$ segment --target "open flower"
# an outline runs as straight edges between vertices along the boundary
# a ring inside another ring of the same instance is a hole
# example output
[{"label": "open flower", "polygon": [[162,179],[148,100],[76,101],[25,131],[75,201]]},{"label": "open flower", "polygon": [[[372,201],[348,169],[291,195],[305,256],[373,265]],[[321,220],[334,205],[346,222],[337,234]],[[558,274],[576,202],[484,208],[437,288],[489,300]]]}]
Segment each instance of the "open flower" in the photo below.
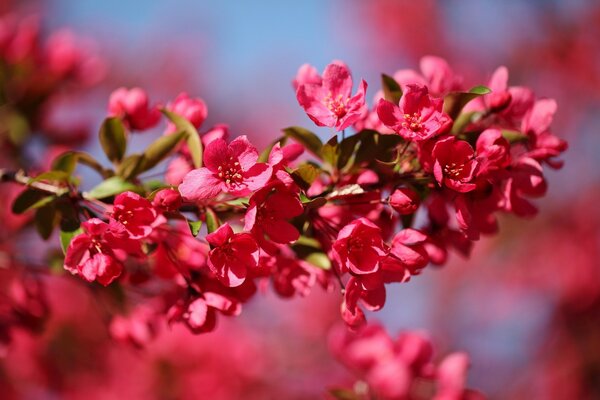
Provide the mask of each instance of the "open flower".
[{"label": "open flower", "polygon": [[459,140],[452,136],[439,140],[435,145],[432,154],[435,161],[433,169],[434,175],[439,185],[444,186],[461,193],[468,192],[476,188],[476,184],[472,182],[475,173],[479,163],[475,160],[473,148],[465,141]]},{"label": "open flower", "polygon": [[214,248],[209,252],[208,265],[223,284],[230,287],[238,286],[242,284],[247,276],[248,270],[256,267],[258,263],[259,253],[259,249],[257,244],[253,237],[248,233],[241,233],[235,234],[230,226],[226,223],[210,234],[206,236],[206,240]]},{"label": "open flower", "polygon": [[300,235],[297,229],[288,221],[303,213],[304,209],[297,193],[281,183],[273,187],[267,187],[260,190],[253,195],[250,199],[248,208],[245,217],[245,225],[244,230],[252,232],[262,248],[271,253],[275,252],[271,242],[282,244],[288,244],[297,240]]},{"label": "open flower", "polygon": [[78,275],[89,282],[97,281],[105,287],[120,276],[123,270],[123,263],[128,251],[135,252],[139,246],[133,241],[129,239],[118,239],[110,232],[108,224],[97,218],[93,218],[81,224],[84,232],[76,236],[68,246],[63,267],[72,274]]},{"label": "open flower", "polygon": [[368,274],[378,271],[379,266],[379,262],[387,253],[381,235],[381,230],[369,220],[365,218],[360,218],[353,221],[340,230],[337,239],[333,245],[333,252],[334,258],[338,263],[342,272],[349,271],[357,275]]},{"label": "open flower", "polygon": [[259,155],[257,149],[251,145],[246,136],[239,136],[228,145],[223,139],[217,139],[209,143],[204,152],[204,167],[190,171],[185,177],[179,189],[183,197],[193,201],[211,199],[222,193],[228,193],[234,195],[243,196],[261,188],[268,182],[272,174],[272,168],[266,163],[257,163]]},{"label": "open flower", "polygon": [[398,105],[392,103],[383,99],[380,100],[377,107],[377,113],[382,123],[407,140],[412,141],[423,141],[445,132],[450,126],[452,121],[450,117],[443,112],[443,99],[431,97],[426,86],[413,84],[409,84]]},{"label": "open flower", "polygon": [[116,236],[123,237],[128,237],[132,239],[141,239],[150,235],[155,227],[165,222],[167,220],[155,210],[151,202],[143,197],[133,192],[128,191],[120,194],[115,198],[113,210],[110,216],[112,219],[110,224],[111,230]]},{"label": "open flower", "polygon": [[297,99],[308,115],[318,126],[332,127],[339,131],[346,129],[359,119],[366,111],[365,96],[367,85],[362,79],[357,92],[353,97],[351,94],[353,83],[350,71],[347,66],[341,63],[331,63],[326,68],[322,77],[322,82],[318,83],[313,72],[308,74],[310,78],[300,79],[297,91]]}]

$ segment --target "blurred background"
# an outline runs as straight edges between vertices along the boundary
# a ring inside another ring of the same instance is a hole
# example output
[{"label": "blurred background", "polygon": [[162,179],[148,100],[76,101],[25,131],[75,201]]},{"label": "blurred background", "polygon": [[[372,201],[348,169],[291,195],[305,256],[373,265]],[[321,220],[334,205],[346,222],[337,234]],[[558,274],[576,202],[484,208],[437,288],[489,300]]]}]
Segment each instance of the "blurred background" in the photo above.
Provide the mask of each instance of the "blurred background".
[{"label": "blurred background", "polygon": [[[104,117],[108,95],[118,86],[147,88],[153,99],[169,99],[184,91],[207,102],[209,113],[205,126],[226,122],[234,135],[247,134],[259,148],[279,136],[279,129],[291,125],[313,126],[297,103],[290,83],[300,65],[308,62],[321,70],[333,59],[343,60],[351,67],[355,81],[362,77],[369,83],[368,100],[376,93],[381,73],[391,74],[401,68],[418,68],[419,58],[429,54],[441,56],[471,85],[485,83],[498,65],[508,66],[511,84],[530,86],[538,96],[555,98],[559,105],[552,132],[570,142],[562,171],[548,171],[549,194],[537,203],[541,212],[532,222],[503,217],[499,236],[479,241],[470,260],[454,257],[442,270],[430,268],[407,284],[390,286],[385,310],[368,317],[382,322],[393,334],[403,329],[422,329],[430,332],[442,355],[453,350],[466,350],[472,357],[469,385],[496,399],[600,399],[600,166],[600,112],[600,3],[583,0],[489,1],[474,0],[422,1],[400,0],[215,2],[192,0],[153,2],[142,0],[84,0],[4,1],[1,9],[41,15],[44,31],[66,27],[94,41],[107,66],[105,78],[92,89],[65,99],[57,118],[74,118],[94,131]],[[60,398],[63,393],[90,398],[133,398],[319,398],[325,387],[349,379],[327,352],[327,330],[339,321],[338,295],[314,292],[308,299],[285,301],[267,291],[245,307],[241,318],[223,320],[215,333],[196,337],[177,327],[163,334],[146,351],[106,344],[106,330],[92,300],[76,284],[58,279],[49,295],[50,304],[72,304],[53,319],[41,336],[17,335],[14,348],[0,364],[0,383],[24,398]],[[100,153],[92,139],[80,146],[96,154]]]}]

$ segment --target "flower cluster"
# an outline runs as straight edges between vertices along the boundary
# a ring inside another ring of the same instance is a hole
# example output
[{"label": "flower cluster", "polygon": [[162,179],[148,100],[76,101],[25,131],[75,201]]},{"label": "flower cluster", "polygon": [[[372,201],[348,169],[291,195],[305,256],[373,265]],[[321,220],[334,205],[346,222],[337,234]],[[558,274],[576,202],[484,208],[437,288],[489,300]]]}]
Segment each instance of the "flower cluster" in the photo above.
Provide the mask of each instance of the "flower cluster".
[{"label": "flower cluster", "polygon": [[349,398],[364,399],[375,398],[383,400],[415,399],[426,398],[438,400],[485,399],[479,392],[466,388],[466,375],[469,364],[469,358],[467,354],[460,352],[449,354],[438,363],[434,363],[434,350],[431,341],[422,333],[409,331],[401,333],[394,341],[380,325],[372,324],[354,333],[343,330],[333,331],[330,340],[332,352],[349,370],[353,371],[358,379],[351,389],[332,388],[331,393],[337,398]]},{"label": "flower cluster", "polygon": [[[165,106],[152,105],[146,92],[139,88],[115,90],[109,99],[108,116],[100,130],[100,142],[114,169],[104,167],[77,152],[64,154],[53,163],[53,170],[35,179],[43,185],[55,184],[57,189],[40,205],[35,187],[16,200],[33,208],[52,206],[49,233],[59,220],[66,251],[64,268],[88,281],[134,288],[150,293],[147,307],[142,303],[144,325],[152,325],[152,316],[165,315],[170,322],[184,322],[194,333],[214,330],[218,314],[237,315],[263,282],[271,281],[275,292],[283,297],[306,296],[315,285],[330,290],[338,286],[342,294],[341,311],[344,321],[354,329],[366,324],[363,308],[373,312],[385,306],[386,284],[408,281],[429,264],[444,264],[450,246],[467,255],[474,240],[498,230],[496,212],[503,211],[526,217],[536,212],[528,198],[544,195],[546,187],[541,164],[560,167],[555,159],[567,146],[549,131],[556,104],[550,99],[536,99],[529,89],[508,87],[506,68],[498,68],[487,87],[462,90],[462,78],[456,76],[444,60],[429,56],[422,61],[421,72],[402,70],[393,76],[382,75],[383,88],[370,111],[365,101],[366,82],[361,81],[357,94],[352,95],[352,78],[348,67],[338,60],[327,67],[321,77],[314,67],[302,65],[293,83],[299,103],[316,124],[343,132],[325,142],[306,128],[290,127],[262,153],[243,135],[230,141],[228,126],[221,124],[200,133],[208,112],[204,100],[183,93]],[[165,132],[141,153],[126,154],[129,132],[143,132],[157,126],[165,116]],[[72,163],[92,166],[104,180],[89,192],[77,193]],[[164,184],[145,182],[141,174],[170,157]],[[346,137],[346,130],[353,126],[355,133]],[[126,326],[140,326],[121,322],[120,334]],[[302,157],[305,149],[313,158]]]},{"label": "flower cluster", "polygon": [[[339,60],[327,66],[322,76],[311,65],[301,67],[293,83],[299,103],[317,126],[333,127],[335,134],[326,141],[306,128],[290,127],[267,148],[260,152],[244,134],[232,139],[226,124],[203,129],[208,112],[204,100],[182,93],[164,106],[153,102],[142,88],[119,88],[109,97],[108,114],[98,133],[101,146],[112,165],[107,168],[87,153],[69,151],[58,156],[48,171],[26,180],[31,185],[15,199],[13,210],[19,214],[35,208],[35,224],[45,239],[58,227],[65,255],[63,268],[83,280],[117,288],[111,294],[120,307],[112,312],[111,335],[142,347],[155,336],[159,320],[186,326],[193,334],[214,331],[220,316],[239,316],[245,303],[269,284],[280,297],[306,296],[315,288],[340,291],[341,316],[349,327],[359,330],[366,322],[364,310],[377,311],[386,304],[386,284],[407,282],[430,264],[444,264],[450,246],[467,255],[474,240],[497,231],[496,213],[502,211],[528,217],[536,210],[527,198],[543,195],[546,187],[541,164],[560,166],[555,159],[567,146],[549,131],[555,104],[552,100],[537,100],[527,89],[507,87],[504,68],[495,73],[489,86],[462,90],[462,81],[441,58],[424,58],[421,73],[403,71],[382,78],[383,88],[370,110],[365,101],[366,83],[362,80],[355,95],[349,68]],[[400,398],[413,389],[415,379],[438,380],[438,398],[461,398],[467,395],[461,380],[467,359],[459,354],[434,367],[428,342],[413,334],[394,343],[377,328],[362,333],[365,343],[376,343],[385,353],[369,361],[344,361],[362,374],[373,391],[386,398]],[[141,152],[128,152],[131,134],[157,128],[163,121],[163,133]],[[93,168],[102,180],[89,191],[81,191],[75,172],[78,163]],[[143,174],[166,162],[165,182],[145,179]],[[347,341],[342,352],[349,356],[354,345]]]},{"label": "flower cluster", "polygon": [[[492,234],[498,231],[497,212],[506,212],[521,216],[533,216],[537,210],[528,198],[543,196],[547,188],[542,165],[559,168],[562,164],[554,158],[567,149],[567,143],[551,134],[550,127],[557,105],[552,99],[536,99],[531,89],[508,86],[508,70],[501,66],[493,75],[487,87],[479,86],[467,91],[462,85],[463,79],[455,74],[443,59],[431,56],[422,58],[421,71],[400,70],[392,77],[383,75],[383,90],[375,95],[376,102],[371,112],[362,107],[345,107],[344,118],[354,121],[356,134],[339,142],[336,136],[323,146],[334,146],[337,150],[333,170],[320,175],[308,190],[308,195],[328,197],[330,202],[315,212],[318,216],[313,225],[322,232],[327,225],[330,233],[314,232],[333,261],[333,269],[340,278],[347,274],[342,314],[349,325],[356,326],[365,323],[360,304],[369,310],[379,310],[385,303],[385,283],[406,281],[429,263],[441,265],[446,261],[448,248],[453,247],[466,256],[481,234]],[[312,67],[302,66],[294,82],[299,103],[317,124],[340,129],[325,112],[315,113],[315,104],[319,102],[327,108],[329,97],[347,99],[352,82],[347,66],[337,62],[328,66],[322,77]],[[419,229],[412,228],[420,209],[424,211]],[[400,221],[403,229],[394,235],[396,221]],[[331,164],[328,147],[323,159]],[[306,99],[307,93],[314,93],[310,104]]]}]

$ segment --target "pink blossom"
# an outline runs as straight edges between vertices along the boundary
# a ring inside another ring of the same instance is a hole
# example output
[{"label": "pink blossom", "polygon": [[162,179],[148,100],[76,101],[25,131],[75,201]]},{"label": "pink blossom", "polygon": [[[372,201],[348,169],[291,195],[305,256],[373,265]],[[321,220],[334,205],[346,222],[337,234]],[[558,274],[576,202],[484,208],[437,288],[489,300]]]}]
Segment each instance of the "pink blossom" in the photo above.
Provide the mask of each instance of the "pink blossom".
[{"label": "pink blossom", "polygon": [[462,85],[462,77],[458,76],[454,73],[446,60],[440,57],[432,56],[423,56],[420,61],[420,66],[421,74],[409,69],[399,70],[394,74],[394,78],[402,87],[404,91],[411,84],[415,84],[427,86],[430,92],[434,95],[440,97],[449,92],[460,90]]},{"label": "pink blossom", "polygon": [[386,298],[386,291],[382,281],[379,279],[379,274],[371,274],[365,277],[364,275],[351,277],[345,285],[344,300],[341,306],[341,315],[347,325],[352,328],[358,328],[366,324],[366,319],[364,313],[358,305],[361,305],[370,311],[375,311],[379,310],[384,306]]},{"label": "pink blossom", "polygon": [[155,126],[159,121],[161,114],[157,107],[150,107],[147,93],[143,89],[137,88],[128,89],[121,87],[110,94],[108,109],[110,116],[114,116],[122,118],[127,125],[133,130],[146,130]]},{"label": "pink blossom", "polygon": [[382,123],[407,140],[417,142],[429,139],[444,132],[449,129],[452,121],[448,115],[443,112],[443,100],[434,98],[429,95],[427,87],[419,85],[409,84],[401,99],[398,106],[381,98],[377,106],[377,113]]},{"label": "pink blossom", "polygon": [[472,181],[478,166],[472,147],[465,141],[456,139],[453,135],[438,141],[435,145],[433,149],[432,155],[435,160],[433,168],[434,175],[438,184],[459,192],[467,192],[475,189],[476,185]]},{"label": "pink blossom", "polygon": [[95,217],[81,224],[83,232],[72,239],[68,247],[64,263],[64,268],[73,274],[79,275],[89,282],[96,281],[106,286],[120,276],[123,270],[123,262],[126,256],[124,249],[134,252],[140,247],[128,239],[116,239],[109,230],[109,225]]},{"label": "pink blossom", "polygon": [[[304,209],[297,193],[281,184],[272,187],[266,187],[258,191],[250,198],[248,208],[245,215],[245,222],[244,231],[251,231],[261,246],[262,247],[268,246],[268,242],[274,242],[280,244],[288,244],[297,240],[299,236],[299,231],[288,221],[302,214]],[[270,245],[268,250],[273,250]]]},{"label": "pink blossom", "polygon": [[180,207],[182,203],[181,195],[177,190],[169,188],[160,190],[156,193],[152,202],[153,207],[158,211],[162,213],[167,212],[178,212]]},{"label": "pink blossom", "polygon": [[112,232],[116,235],[120,237],[126,236],[132,239],[139,239],[144,238],[150,235],[155,227],[165,222],[165,218],[157,212],[150,201],[139,195],[133,192],[128,191],[118,195],[115,199],[112,212],[110,215],[112,219],[110,224]]},{"label": "pink blossom", "polygon": [[203,133],[201,137],[202,143],[205,147],[209,145],[208,144],[217,139],[221,139],[227,141],[229,140],[230,133],[229,132],[229,126],[225,124],[217,124],[209,129],[209,130]]},{"label": "pink blossom", "polygon": [[186,175],[179,189],[185,199],[192,201],[211,199],[222,193],[228,193],[233,195],[242,196],[246,195],[265,186],[272,174],[272,170],[270,166],[264,163],[257,163],[259,155],[255,147],[251,145],[246,136],[239,136],[228,145],[225,140],[217,139],[208,144],[204,153],[204,161],[205,167],[193,170]]},{"label": "pink blossom", "polygon": [[399,262],[402,266],[408,269],[411,274],[418,274],[420,270],[426,266],[429,261],[428,255],[424,245],[427,240],[427,236],[421,232],[414,229],[404,229],[397,233],[391,242],[390,251],[390,256],[395,262]]},{"label": "pink blossom", "polygon": [[340,230],[336,240],[333,244],[333,257],[339,265],[341,272],[349,271],[359,275],[372,273],[378,271],[380,259],[388,253],[386,249],[381,236],[381,230],[369,220],[365,218],[359,218],[350,223]]},{"label": "pink blossom", "polygon": [[418,194],[413,190],[407,187],[397,188],[390,196],[389,199],[389,203],[391,207],[401,215],[409,215],[415,213],[419,206],[420,200]]},{"label": "pink blossom", "polygon": [[[167,104],[167,109],[185,118],[198,130],[207,116],[207,107],[204,101],[199,98],[192,98],[185,92],[179,94],[172,103]],[[174,124],[170,123],[168,125],[167,132],[171,133],[176,131]]]},{"label": "pink blossom", "polygon": [[531,158],[525,157],[521,157],[512,164],[511,168],[509,178],[504,184],[503,188],[505,199],[504,208],[508,211],[512,212],[520,216],[526,217],[536,215],[537,209],[524,197],[540,197],[546,193],[547,185],[543,173],[542,167],[538,162]]},{"label": "pink blossom", "polygon": [[476,143],[477,159],[479,166],[477,173],[478,176],[486,176],[492,173],[503,170],[509,165],[511,160],[510,151],[510,144],[502,135],[501,131],[497,129],[487,129],[479,135]]},{"label": "pink blossom", "polygon": [[551,159],[558,156],[568,148],[567,142],[557,137],[550,132],[550,126],[557,109],[557,103],[552,99],[542,99],[536,101],[532,108],[526,114],[523,119],[521,126],[521,131],[529,137],[532,149],[527,152],[527,156],[539,161],[544,161],[554,168],[559,168],[563,165],[561,161]]},{"label": "pink blossom", "polygon": [[332,127],[339,131],[343,130],[350,126],[360,118],[366,110],[365,97],[367,86],[366,82],[362,79],[356,95],[351,96],[353,82],[349,69],[342,63],[332,63],[327,66],[323,74],[322,83],[302,83],[297,90],[297,99],[308,115],[318,126],[325,126]]},{"label": "pink blossom", "polygon": [[324,287],[328,286],[328,276],[325,270],[318,268],[303,260],[298,259],[293,252],[286,252],[284,247],[281,252],[273,256],[269,255],[265,253],[261,254],[260,263],[262,269],[271,277],[273,288],[278,295],[285,298],[288,298],[296,296],[305,297],[309,294],[314,286],[319,283]]},{"label": "pink blossom", "polygon": [[309,64],[302,64],[298,70],[295,78],[292,82],[292,85],[295,91],[302,85],[309,84],[322,85],[322,79],[320,75],[315,67]]},{"label": "pink blossom", "polygon": [[212,233],[206,236],[206,239],[213,249],[209,252],[208,265],[215,274],[224,285],[232,287],[241,285],[245,280],[249,270],[257,267],[259,255],[258,245],[250,233],[242,233],[234,234],[232,228],[226,223]]}]

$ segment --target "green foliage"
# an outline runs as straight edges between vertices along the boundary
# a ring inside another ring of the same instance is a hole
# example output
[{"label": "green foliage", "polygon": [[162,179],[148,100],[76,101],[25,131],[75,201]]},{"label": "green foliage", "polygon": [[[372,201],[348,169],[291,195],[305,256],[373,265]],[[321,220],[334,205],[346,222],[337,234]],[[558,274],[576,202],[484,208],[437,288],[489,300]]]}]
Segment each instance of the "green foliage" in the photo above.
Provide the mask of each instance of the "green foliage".
[{"label": "green foliage", "polygon": [[448,114],[453,120],[457,118],[464,106],[476,98],[486,94],[491,93],[490,89],[484,86],[475,86],[467,92],[455,92],[447,94],[444,99],[444,112]]},{"label": "green foliage", "polygon": [[105,180],[84,195],[88,198],[101,199],[111,197],[123,192],[128,191],[140,192],[140,187],[129,182],[118,176],[114,176]]},{"label": "green foliage", "polygon": [[401,98],[403,93],[401,88],[395,79],[385,74],[381,74],[382,84],[382,89],[384,94],[384,98],[389,101],[397,105]]},{"label": "green foliage", "polygon": [[99,135],[99,139],[104,152],[110,161],[114,163],[119,163],[125,155],[127,145],[126,130],[120,118],[110,117],[105,119],[100,129]]},{"label": "green foliage", "polygon": [[203,145],[199,134],[195,127],[185,118],[173,112],[163,109],[162,112],[176,127],[177,131],[184,132],[193,163],[196,168],[202,167],[203,163]]},{"label": "green foliage", "polygon": [[291,138],[303,145],[307,150],[319,159],[323,159],[321,152],[323,146],[322,142],[317,135],[310,131],[301,127],[296,126],[285,128],[283,131],[286,136]]}]

